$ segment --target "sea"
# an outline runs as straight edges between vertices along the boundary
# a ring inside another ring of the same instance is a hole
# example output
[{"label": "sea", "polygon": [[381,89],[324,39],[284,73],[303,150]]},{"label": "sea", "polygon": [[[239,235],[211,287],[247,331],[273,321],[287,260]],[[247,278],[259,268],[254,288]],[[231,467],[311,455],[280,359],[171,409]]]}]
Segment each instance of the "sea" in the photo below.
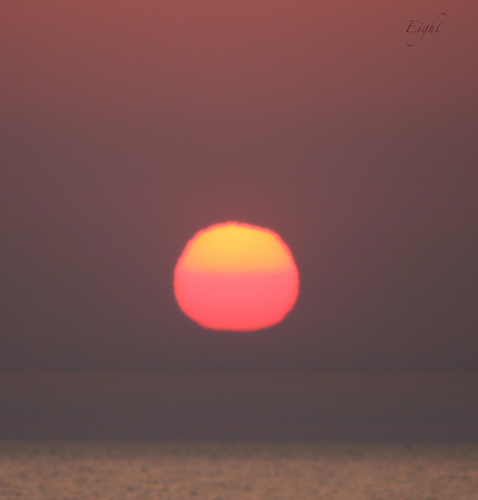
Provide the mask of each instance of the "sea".
[{"label": "sea", "polygon": [[49,441],[45,442],[23,441],[2,441],[0,445],[0,499],[5,500],[90,500],[94,499],[117,500],[125,499],[204,500],[417,500],[478,500],[478,443],[362,442],[212,442],[190,441],[175,442],[107,441]]}]

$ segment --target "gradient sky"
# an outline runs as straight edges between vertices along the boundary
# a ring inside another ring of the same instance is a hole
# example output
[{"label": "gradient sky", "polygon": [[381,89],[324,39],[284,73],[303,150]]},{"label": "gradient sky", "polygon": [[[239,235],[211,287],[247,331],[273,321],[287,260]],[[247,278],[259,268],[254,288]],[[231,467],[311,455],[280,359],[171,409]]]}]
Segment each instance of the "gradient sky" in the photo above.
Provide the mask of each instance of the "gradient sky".
[{"label": "gradient sky", "polygon": [[[478,3],[474,0],[408,0],[402,1],[304,0],[26,1],[4,2],[0,19],[0,368],[240,369],[244,368],[383,369],[478,369],[478,97]],[[201,228],[232,220],[270,228],[282,237],[294,255],[302,282],[297,306],[281,325],[261,332],[232,334],[203,330],[180,312],[173,295],[173,269],[187,241]],[[443,11],[440,33],[427,33],[414,48],[415,35],[406,32],[411,19],[429,23]]]}]

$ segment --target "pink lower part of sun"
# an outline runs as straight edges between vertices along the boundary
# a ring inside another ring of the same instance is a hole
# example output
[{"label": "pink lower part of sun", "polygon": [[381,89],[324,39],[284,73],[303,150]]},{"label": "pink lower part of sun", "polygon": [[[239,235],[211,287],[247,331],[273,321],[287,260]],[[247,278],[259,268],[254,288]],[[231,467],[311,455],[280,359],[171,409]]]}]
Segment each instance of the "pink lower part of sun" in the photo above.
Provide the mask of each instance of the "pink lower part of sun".
[{"label": "pink lower part of sun", "polygon": [[219,330],[250,331],[269,327],[281,322],[294,305],[298,294],[299,281],[296,269],[272,273],[203,273],[187,271],[176,269],[174,284],[176,298],[180,307],[186,315],[205,328]]}]

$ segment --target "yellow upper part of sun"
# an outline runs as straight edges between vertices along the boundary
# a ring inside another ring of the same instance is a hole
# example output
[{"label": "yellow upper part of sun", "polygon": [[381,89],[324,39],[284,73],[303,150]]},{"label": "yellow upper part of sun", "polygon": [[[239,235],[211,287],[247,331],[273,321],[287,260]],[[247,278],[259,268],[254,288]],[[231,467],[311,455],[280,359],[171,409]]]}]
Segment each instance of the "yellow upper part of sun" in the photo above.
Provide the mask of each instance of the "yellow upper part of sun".
[{"label": "yellow upper part of sun", "polygon": [[278,235],[269,230],[247,224],[232,222],[215,225],[197,233],[193,239],[187,245],[178,263],[179,267],[185,271],[202,272],[227,272],[231,273],[254,272],[276,272],[294,269],[295,265],[290,251]]}]

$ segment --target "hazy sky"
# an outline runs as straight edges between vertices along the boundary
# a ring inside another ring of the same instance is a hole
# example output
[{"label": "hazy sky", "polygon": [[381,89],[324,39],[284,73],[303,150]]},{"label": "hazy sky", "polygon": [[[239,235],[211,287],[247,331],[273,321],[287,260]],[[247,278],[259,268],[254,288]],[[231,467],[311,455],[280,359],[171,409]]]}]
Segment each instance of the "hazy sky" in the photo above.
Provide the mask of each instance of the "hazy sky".
[{"label": "hazy sky", "polygon": [[[167,368],[468,369],[478,369],[478,190],[478,3],[474,1],[307,0],[19,1],[3,3],[0,21],[0,368]],[[174,300],[172,284],[174,266],[187,241],[201,228],[232,220],[263,226],[278,232],[294,254],[302,282],[297,306],[281,325],[256,333],[226,333],[203,330],[182,314]],[[413,27],[430,24],[442,12],[440,29],[419,39]]]}]

